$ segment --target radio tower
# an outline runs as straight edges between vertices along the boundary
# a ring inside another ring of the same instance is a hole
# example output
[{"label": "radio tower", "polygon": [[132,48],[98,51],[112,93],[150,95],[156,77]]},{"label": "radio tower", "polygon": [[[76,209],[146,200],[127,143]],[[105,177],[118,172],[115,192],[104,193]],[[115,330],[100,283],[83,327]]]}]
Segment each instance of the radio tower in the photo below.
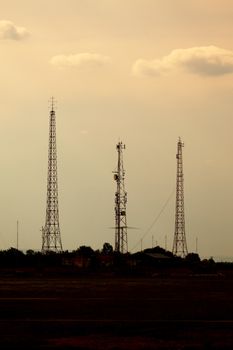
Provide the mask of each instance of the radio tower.
[{"label": "radio tower", "polygon": [[125,191],[125,187],[124,183],[125,173],[123,165],[123,150],[125,149],[125,145],[120,141],[116,146],[116,148],[118,153],[118,157],[117,168],[114,172],[114,180],[116,181],[117,187],[115,194],[115,252],[126,253],[128,252],[127,229],[126,205],[127,201],[127,192]]},{"label": "radio tower", "polygon": [[184,186],[183,171],[182,148],[184,145],[180,137],[177,144],[177,152],[176,156],[177,162],[177,169],[176,192],[176,197],[175,220],[175,231],[174,236],[173,247],[172,251],[174,255],[185,257],[188,253],[185,232],[185,227],[184,204]]},{"label": "radio tower", "polygon": [[48,162],[48,166],[47,189],[47,201],[46,214],[45,225],[42,229],[42,252],[45,253],[50,251],[61,252],[62,248],[61,237],[59,225],[58,195],[57,167],[57,161],[56,138],[56,117],[54,109],[54,99],[52,96],[51,101],[51,106],[49,122],[49,139]]}]

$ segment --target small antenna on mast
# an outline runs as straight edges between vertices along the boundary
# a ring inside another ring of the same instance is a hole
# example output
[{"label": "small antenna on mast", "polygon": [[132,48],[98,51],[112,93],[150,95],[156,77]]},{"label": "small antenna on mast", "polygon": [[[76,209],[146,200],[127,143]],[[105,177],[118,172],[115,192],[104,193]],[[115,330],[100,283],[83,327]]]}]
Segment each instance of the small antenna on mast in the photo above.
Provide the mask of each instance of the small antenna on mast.
[{"label": "small antenna on mast", "polygon": [[51,111],[54,112],[57,106],[57,102],[53,96],[52,96],[49,101],[49,106]]}]

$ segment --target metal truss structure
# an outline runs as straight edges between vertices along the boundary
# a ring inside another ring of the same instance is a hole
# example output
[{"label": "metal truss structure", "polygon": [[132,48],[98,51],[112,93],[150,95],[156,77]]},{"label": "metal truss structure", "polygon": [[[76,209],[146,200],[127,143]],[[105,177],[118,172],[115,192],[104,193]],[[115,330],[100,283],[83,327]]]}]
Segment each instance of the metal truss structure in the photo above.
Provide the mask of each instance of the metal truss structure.
[{"label": "metal truss structure", "polygon": [[116,182],[117,188],[115,194],[115,251],[121,253],[128,253],[127,227],[126,205],[127,201],[127,193],[125,190],[125,183],[124,185],[125,173],[123,163],[123,150],[125,149],[125,145],[120,141],[116,146],[118,154],[117,168],[114,172],[114,179]]},{"label": "metal truss structure", "polygon": [[42,252],[46,253],[50,251],[61,252],[62,248],[61,236],[59,224],[58,192],[57,166],[57,160],[56,137],[56,115],[54,109],[54,98],[51,98],[51,106],[49,122],[49,138],[48,161],[48,165],[47,188],[47,199],[46,214],[45,225],[42,229]]},{"label": "metal truss structure", "polygon": [[174,236],[173,247],[172,251],[174,255],[184,257],[188,254],[186,238],[185,231],[185,226],[184,203],[184,185],[183,168],[182,147],[184,147],[184,143],[181,141],[180,137],[177,144],[177,152],[176,156],[177,162],[177,167],[176,190],[176,195],[175,218],[175,231]]}]

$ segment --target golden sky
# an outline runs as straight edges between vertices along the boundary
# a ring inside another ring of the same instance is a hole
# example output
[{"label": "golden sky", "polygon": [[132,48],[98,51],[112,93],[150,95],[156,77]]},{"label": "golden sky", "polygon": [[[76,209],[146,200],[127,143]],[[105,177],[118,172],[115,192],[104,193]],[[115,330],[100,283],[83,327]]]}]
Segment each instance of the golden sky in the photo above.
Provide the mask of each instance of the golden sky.
[{"label": "golden sky", "polygon": [[[233,142],[232,134],[233,126],[232,108],[233,102],[233,4],[231,0],[173,0],[12,0],[0,1],[1,14],[0,23],[0,116],[1,120],[0,137],[1,172],[0,201],[0,248],[5,249],[16,245],[16,223],[18,219],[20,235],[19,248],[24,249],[41,249],[41,228],[45,219],[48,133],[48,99],[53,95],[57,100],[57,134],[60,223],[64,249],[73,249],[85,244],[97,249],[107,242],[114,244],[114,231],[107,229],[114,225],[114,200],[115,184],[112,177],[117,155],[115,146],[120,138],[126,145],[125,157],[126,185],[128,196],[128,224],[140,229],[128,232],[129,249],[134,248],[160,211],[175,186],[176,166],[176,144],[180,135],[185,144],[184,159],[186,232],[189,251],[194,251],[197,236],[200,256],[233,256],[233,160],[232,156]],[[163,247],[166,234],[170,250],[174,232],[174,217],[175,199],[174,195],[157,223],[143,240],[143,248],[150,247],[152,239]]]}]

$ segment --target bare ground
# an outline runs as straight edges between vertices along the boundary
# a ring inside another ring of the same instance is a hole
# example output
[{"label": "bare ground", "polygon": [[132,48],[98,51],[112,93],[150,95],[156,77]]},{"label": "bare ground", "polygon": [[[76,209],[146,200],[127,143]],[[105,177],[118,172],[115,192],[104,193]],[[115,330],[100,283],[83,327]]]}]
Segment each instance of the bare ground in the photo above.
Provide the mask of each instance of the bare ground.
[{"label": "bare ground", "polygon": [[233,349],[233,278],[222,275],[206,276],[197,276],[141,277],[93,276],[79,277],[81,276],[57,277],[45,275],[17,276],[12,274],[0,276],[0,344],[2,349],[64,349],[68,348],[81,349],[111,350],[120,349],[128,350],[157,349],[184,349],[188,350],[205,349]]}]

